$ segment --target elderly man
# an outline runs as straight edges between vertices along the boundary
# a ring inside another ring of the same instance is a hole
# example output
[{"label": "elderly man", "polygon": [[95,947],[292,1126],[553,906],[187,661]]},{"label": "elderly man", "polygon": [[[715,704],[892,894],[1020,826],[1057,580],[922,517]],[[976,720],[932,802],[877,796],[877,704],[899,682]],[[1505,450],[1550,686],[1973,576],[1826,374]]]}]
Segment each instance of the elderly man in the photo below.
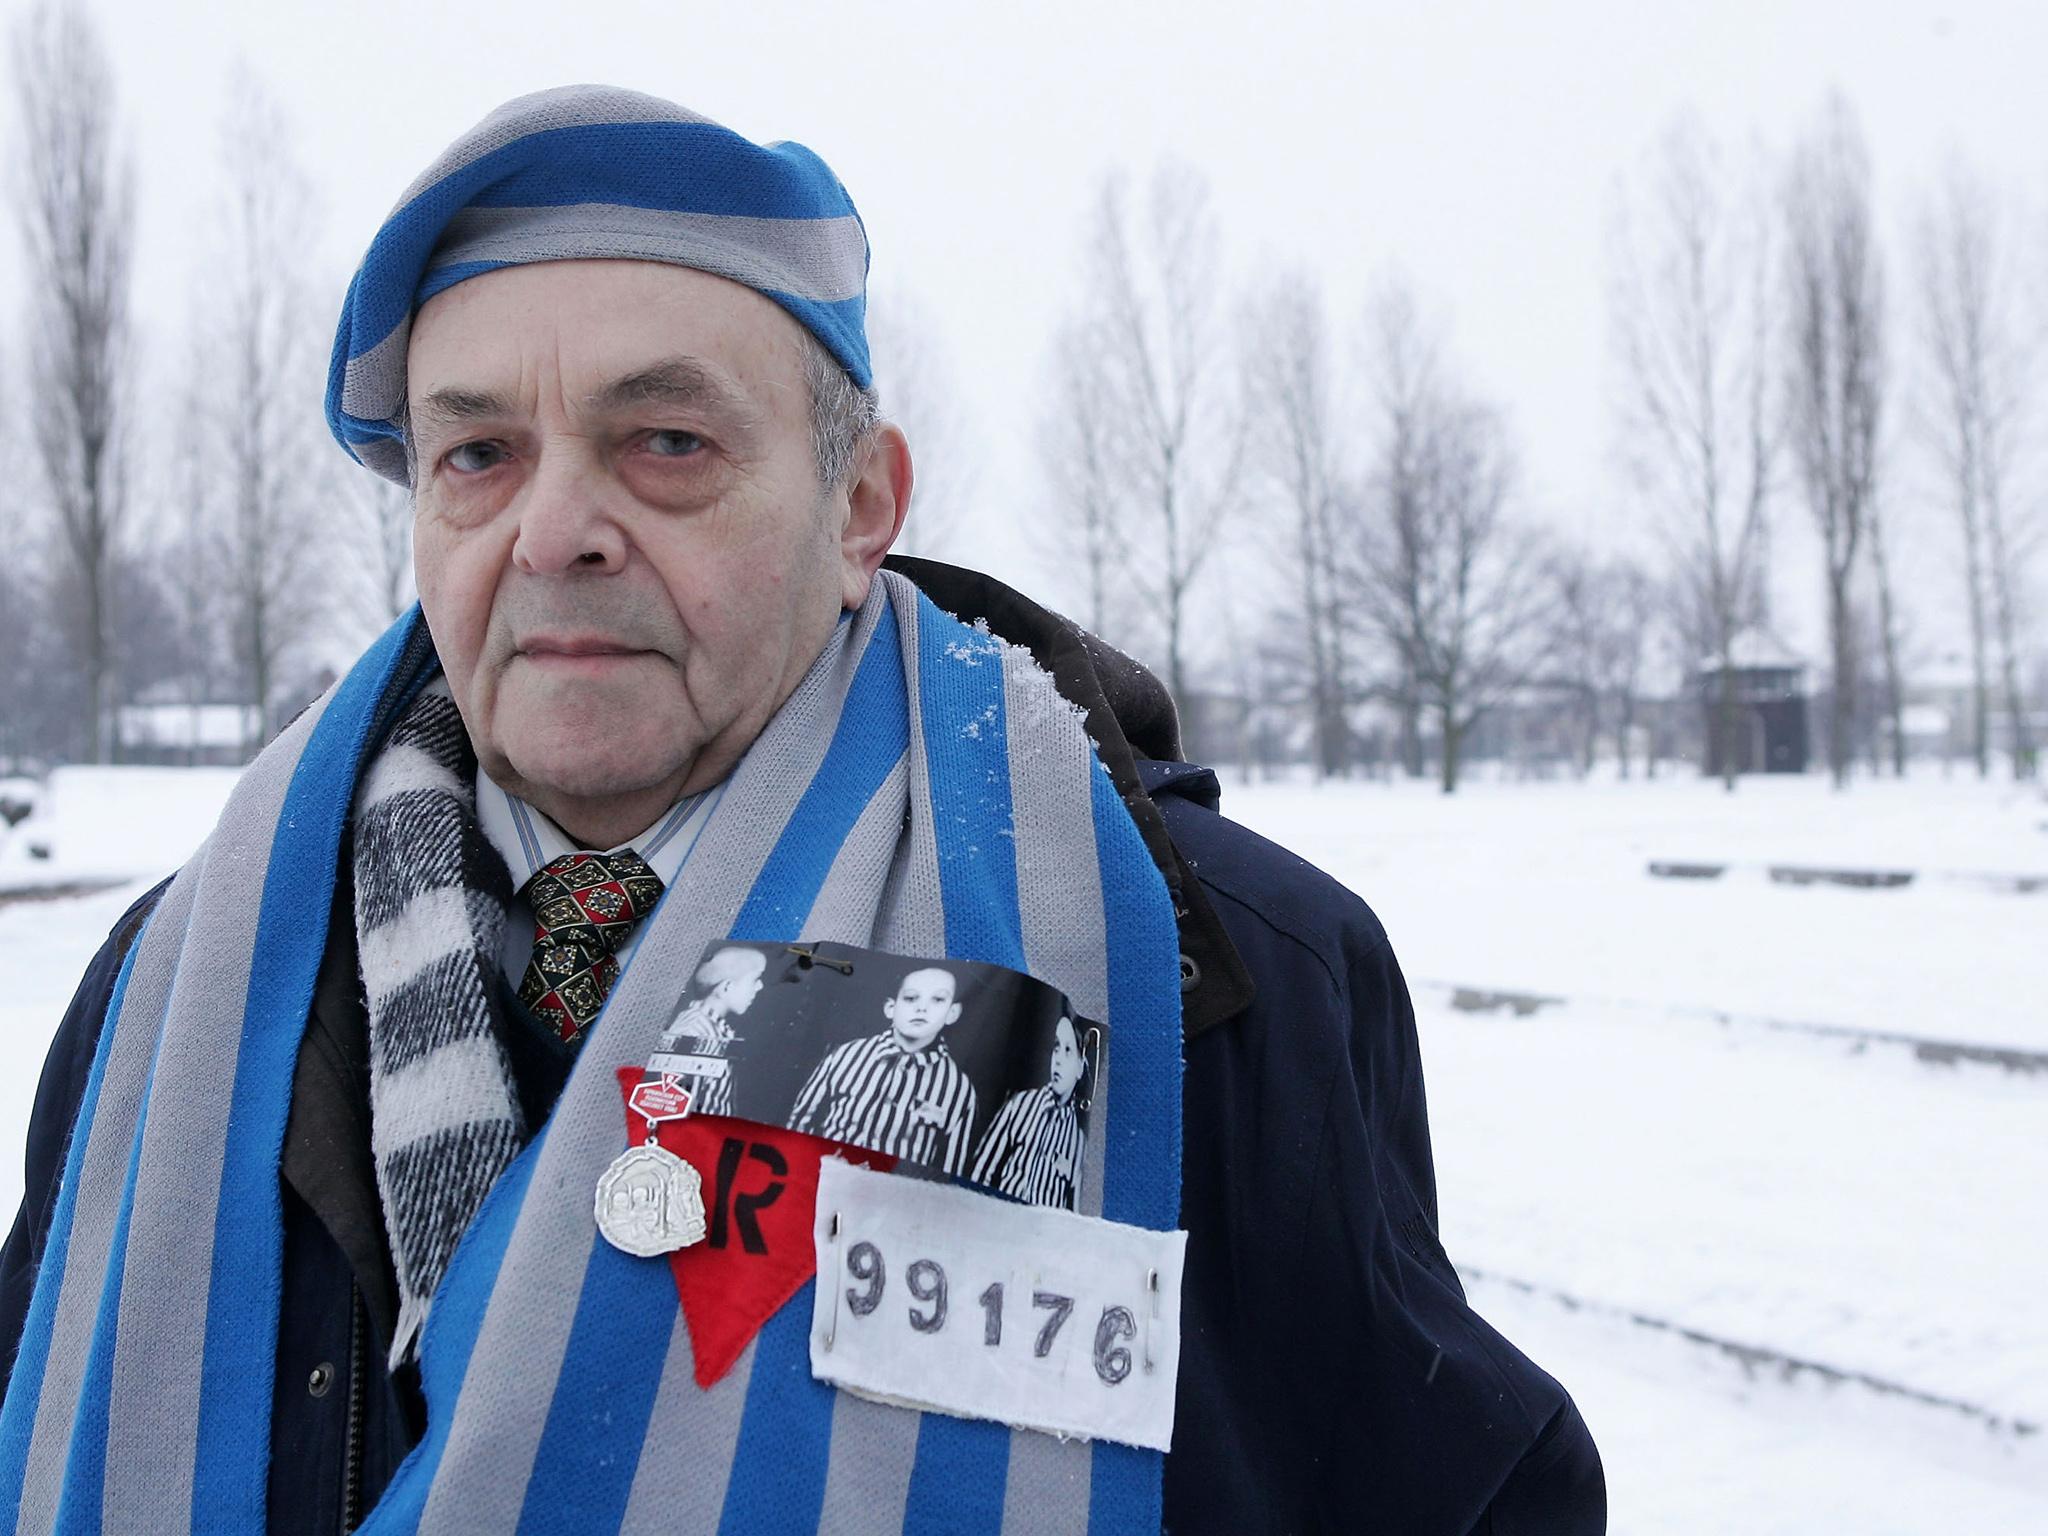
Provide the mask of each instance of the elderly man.
[{"label": "elderly man", "polygon": [[[35,1105],[24,1202],[0,1274],[12,1371],[0,1424],[0,1496],[25,1531],[1577,1531],[1605,1523],[1598,1457],[1566,1393],[1470,1312],[1440,1245],[1413,1018],[1383,932],[1356,897],[1217,815],[1215,778],[1180,760],[1171,703],[1142,670],[986,577],[886,556],[911,498],[905,437],[876,418],[862,321],[867,240],[843,187],[802,147],[757,145],[664,101],[577,87],[512,101],[442,155],[379,230],[345,303],[327,406],[344,447],[416,493],[420,605],[251,765],[203,851],[117,925],[59,1030]],[[1052,984],[1105,1036],[1074,1214],[881,1170],[887,1158],[631,1092],[706,955],[725,943],[825,942],[1006,967]],[[661,1180],[654,1234],[609,1232],[603,1190]]]}]

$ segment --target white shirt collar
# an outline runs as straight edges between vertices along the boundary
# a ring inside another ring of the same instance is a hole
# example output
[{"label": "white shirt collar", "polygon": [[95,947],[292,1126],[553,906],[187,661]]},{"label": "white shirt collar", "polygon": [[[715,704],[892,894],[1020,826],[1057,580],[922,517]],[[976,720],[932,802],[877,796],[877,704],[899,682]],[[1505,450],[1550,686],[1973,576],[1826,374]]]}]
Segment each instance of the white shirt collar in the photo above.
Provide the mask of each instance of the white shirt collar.
[{"label": "white shirt collar", "polygon": [[[477,809],[482,831],[506,862],[515,892],[522,889],[533,875],[556,857],[582,849],[553,820],[502,788],[479,766],[475,779]],[[723,791],[723,784],[681,799],[643,832],[605,852],[615,852],[630,847],[668,887],[673,884]]]}]

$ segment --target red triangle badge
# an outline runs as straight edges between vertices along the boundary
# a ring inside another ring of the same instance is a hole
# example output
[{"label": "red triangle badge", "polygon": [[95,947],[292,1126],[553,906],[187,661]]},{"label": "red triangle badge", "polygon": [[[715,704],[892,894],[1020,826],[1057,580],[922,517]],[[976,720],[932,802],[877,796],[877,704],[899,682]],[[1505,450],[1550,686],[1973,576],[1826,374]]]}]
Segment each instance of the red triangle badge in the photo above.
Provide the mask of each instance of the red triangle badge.
[{"label": "red triangle badge", "polygon": [[[707,1389],[726,1374],[761,1327],[815,1272],[813,1225],[820,1161],[829,1154],[884,1171],[894,1168],[895,1158],[789,1130],[723,1116],[694,1115],[657,1124],[660,1146],[694,1166],[702,1181],[707,1227],[706,1240],[668,1255],[690,1336],[697,1382]],[[638,1067],[618,1068],[629,1139],[644,1140],[648,1123],[631,1099],[645,1076]]]}]

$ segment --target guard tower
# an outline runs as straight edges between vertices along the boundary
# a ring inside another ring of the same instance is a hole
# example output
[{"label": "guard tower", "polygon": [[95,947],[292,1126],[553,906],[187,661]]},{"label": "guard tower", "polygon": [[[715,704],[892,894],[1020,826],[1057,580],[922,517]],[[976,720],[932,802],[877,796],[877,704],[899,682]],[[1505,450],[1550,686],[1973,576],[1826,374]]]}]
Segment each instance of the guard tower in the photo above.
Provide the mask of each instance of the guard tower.
[{"label": "guard tower", "polygon": [[1723,673],[1719,657],[1703,658],[1697,673],[1697,690],[1703,712],[1704,774],[1719,777],[1727,764],[1737,773],[1804,773],[1809,763],[1808,693],[1805,662],[1782,641],[1764,629],[1752,628],[1737,634],[1731,647],[1735,708],[1730,741],[1721,740],[1719,709]]}]

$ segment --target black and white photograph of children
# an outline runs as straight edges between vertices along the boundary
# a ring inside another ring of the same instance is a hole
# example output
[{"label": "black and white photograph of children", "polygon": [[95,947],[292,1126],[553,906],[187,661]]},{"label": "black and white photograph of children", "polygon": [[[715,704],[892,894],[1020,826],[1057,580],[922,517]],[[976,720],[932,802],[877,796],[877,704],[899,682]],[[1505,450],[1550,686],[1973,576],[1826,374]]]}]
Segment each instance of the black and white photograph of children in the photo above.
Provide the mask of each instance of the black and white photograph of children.
[{"label": "black and white photograph of children", "polygon": [[1077,1016],[1059,991],[1023,973],[977,962],[898,955],[837,944],[768,945],[720,941],[707,949],[648,1069],[675,1075],[693,1095],[693,1112],[737,1116],[867,1148],[937,1173],[969,1178],[1018,1200],[1072,1209],[1084,1161],[1088,1105],[1104,1039],[1102,1027]]},{"label": "black and white photograph of children", "polygon": [[965,1173],[977,1103],[974,1085],[950,1052],[943,1033],[962,1016],[957,970],[932,965],[906,971],[881,1011],[888,1024],[875,1034],[837,1046],[816,1066],[791,1111],[790,1128],[865,1147],[953,1174]]},{"label": "black and white photograph of children", "polygon": [[1082,1081],[1087,1063],[1074,1019],[1063,1016],[1057,1021],[1044,1085],[1010,1095],[980,1142],[970,1176],[972,1180],[1029,1204],[1074,1209],[1085,1148],[1085,1133],[1080,1122]]},{"label": "black and white photograph of children", "polygon": [[768,958],[762,949],[743,945],[716,946],[699,965],[693,976],[694,995],[664,1031],[649,1067],[653,1071],[676,1076],[690,1096],[692,1112],[725,1115],[734,1112],[728,1050],[737,1035],[732,1019],[745,1013],[763,988]]}]

